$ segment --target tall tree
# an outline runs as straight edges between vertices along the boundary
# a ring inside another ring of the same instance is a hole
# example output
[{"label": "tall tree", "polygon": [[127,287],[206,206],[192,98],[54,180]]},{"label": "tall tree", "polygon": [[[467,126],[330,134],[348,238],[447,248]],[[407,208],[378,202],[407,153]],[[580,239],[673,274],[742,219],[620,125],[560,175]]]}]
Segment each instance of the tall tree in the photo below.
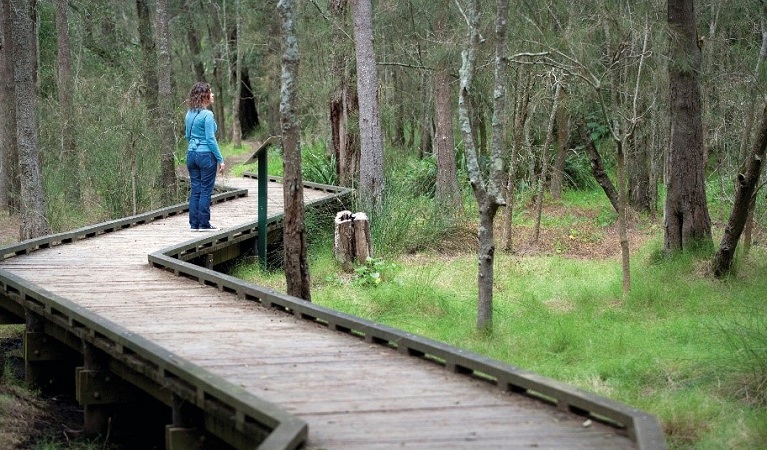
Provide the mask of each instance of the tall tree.
[{"label": "tall tree", "polygon": [[2,103],[0,114],[0,198],[0,208],[13,213],[18,213],[20,209],[20,186],[16,122],[15,86],[14,81],[14,42],[12,36],[12,15],[9,2],[0,1],[0,26],[2,30],[2,46],[0,53],[0,95],[7,100]]},{"label": "tall tree", "polygon": [[310,301],[310,278],[307,257],[306,231],[304,222],[303,187],[301,165],[300,134],[299,122],[297,114],[298,104],[298,88],[299,52],[295,29],[295,0],[280,0],[277,5],[280,14],[281,22],[282,60],[280,103],[280,111],[282,134],[283,158],[284,228],[284,263],[288,294],[305,300]]},{"label": "tall tree", "polygon": [[176,200],[176,185],[175,160],[176,137],[174,130],[173,98],[171,80],[171,45],[167,7],[167,0],[157,0],[156,36],[158,60],[157,72],[158,76],[158,91],[160,103],[159,120],[161,143],[161,153],[160,157],[161,163],[161,192],[164,204],[169,204]]},{"label": "tall tree", "polygon": [[380,205],[380,200],[384,185],[383,146],[377,90],[378,86],[375,53],[373,45],[373,28],[372,5],[371,0],[353,0],[354,34],[357,74],[357,85],[359,104],[359,128],[361,143],[360,174],[360,197],[364,205],[376,208]]},{"label": "tall tree", "polygon": [[[457,178],[455,146],[453,132],[453,112],[452,95],[450,95],[450,66],[448,58],[442,57],[438,60],[434,76],[435,134],[435,150],[437,166],[436,197],[439,204],[452,209],[461,206],[460,192]],[[435,38],[441,43],[446,40],[450,0],[444,0],[438,3],[434,23]]]},{"label": "tall tree", "polygon": [[670,57],[668,63],[670,95],[671,102],[670,109],[671,125],[667,169],[667,194],[664,213],[664,248],[666,252],[674,252],[712,244],[711,223],[706,203],[704,151],[699,80],[701,65],[701,49],[699,45],[693,0],[668,0],[668,21],[670,36]]},{"label": "tall tree", "polygon": [[45,198],[42,184],[37,137],[37,109],[36,104],[37,94],[35,84],[36,40],[32,6],[30,0],[12,0],[10,4],[12,23],[14,74],[16,114],[16,130],[19,152],[19,169],[21,180],[21,189],[20,193],[21,207],[20,239],[23,240],[41,236],[50,233],[50,228],[45,216]]},{"label": "tall tree", "polygon": [[505,94],[505,68],[508,62],[506,52],[506,41],[509,0],[496,0],[495,40],[495,74],[493,102],[492,135],[490,173],[486,180],[480,167],[478,153],[473,133],[469,107],[476,67],[476,60],[480,42],[479,24],[480,24],[479,0],[468,0],[464,12],[468,24],[467,42],[462,54],[462,65],[460,71],[459,110],[459,121],[464,144],[464,151],[471,184],[479,209],[480,222],[478,232],[479,247],[478,262],[478,301],[477,328],[486,332],[492,332],[492,315],[495,243],[494,238],[494,217],[499,207],[505,204],[502,191],[503,166],[502,145]]},{"label": "tall tree", "polygon": [[56,21],[57,37],[58,93],[60,116],[61,159],[72,175],[68,179],[68,198],[79,200],[81,195],[80,188],[80,171],[78,165],[79,159],[77,154],[75,130],[78,128],[74,122],[73,101],[74,80],[72,69],[70,43],[68,25],[68,11],[67,0],[56,0]]}]

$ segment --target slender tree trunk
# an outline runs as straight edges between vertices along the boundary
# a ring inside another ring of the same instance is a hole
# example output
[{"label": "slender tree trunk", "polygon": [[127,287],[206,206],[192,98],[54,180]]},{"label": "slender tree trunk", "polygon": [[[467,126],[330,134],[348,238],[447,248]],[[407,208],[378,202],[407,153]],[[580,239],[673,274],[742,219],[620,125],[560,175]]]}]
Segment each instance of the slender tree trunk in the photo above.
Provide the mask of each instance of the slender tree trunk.
[{"label": "slender tree trunk", "polygon": [[721,278],[730,273],[738,242],[749,215],[749,211],[760,175],[767,147],[767,105],[765,105],[760,126],[753,147],[751,155],[746,162],[745,171],[737,175],[735,198],[731,213],[718,250],[713,261],[713,270],[716,277]]},{"label": "slender tree trunk", "polygon": [[504,87],[506,59],[506,39],[508,8],[508,0],[497,0],[497,13],[495,27],[496,49],[496,61],[494,87],[493,137],[491,171],[488,182],[484,180],[479,164],[479,159],[472,130],[469,107],[478,50],[480,42],[479,29],[479,7],[478,0],[468,0],[465,10],[468,28],[468,39],[462,54],[462,66],[460,70],[459,115],[460,130],[464,140],[466,162],[472,187],[479,207],[480,222],[478,233],[479,246],[478,263],[478,299],[477,328],[485,332],[492,332],[492,308],[493,300],[494,256],[495,248],[493,226],[494,217],[499,207],[505,205],[500,187],[503,174],[503,163],[501,155],[502,139],[495,140],[495,136],[503,136],[503,126],[502,122],[505,91]]},{"label": "slender tree trunk", "polygon": [[280,110],[282,131],[284,182],[284,202],[285,206],[284,233],[285,271],[288,294],[311,301],[309,268],[307,258],[306,232],[304,223],[303,186],[301,173],[300,131],[297,113],[298,103],[298,85],[299,53],[295,30],[295,22],[294,0],[280,0],[277,4],[281,19],[282,54],[282,80]]},{"label": "slender tree trunk", "polygon": [[68,26],[68,8],[66,0],[56,0],[56,23],[58,44],[57,49],[58,76],[57,81],[60,117],[60,136],[62,161],[66,169],[71,175],[67,181],[68,198],[79,201],[81,197],[79,158],[77,152],[75,132],[77,126],[74,120],[73,102],[74,82],[71,61],[71,53]]},{"label": "slender tree trunk", "polygon": [[236,50],[235,63],[235,73],[232,100],[232,141],[236,149],[242,147],[242,134],[240,112],[240,107],[242,88],[242,55],[241,34],[242,30],[241,21],[241,0],[237,0],[236,5],[235,46]]},{"label": "slender tree trunk", "polygon": [[[218,14],[218,8],[210,8],[209,34],[213,49],[213,77],[211,84],[213,89],[220,94],[213,106],[214,112],[218,126],[219,133],[216,137],[223,141],[228,138],[228,134],[222,132],[227,129],[225,107],[226,102],[223,94],[227,93],[225,78],[227,75],[228,65],[225,53],[227,45],[225,29]],[[275,111],[275,117],[279,115]],[[278,35],[279,31],[274,34]]]},{"label": "slender tree trunk", "polygon": [[543,199],[544,195],[548,169],[548,149],[553,139],[554,130],[554,126],[558,112],[561,89],[561,82],[555,81],[556,86],[552,104],[552,108],[548,124],[545,141],[541,153],[541,172],[538,183],[536,198],[536,217],[532,242],[538,242],[540,231],[540,225],[542,213]]},{"label": "slender tree trunk", "polygon": [[588,129],[584,121],[578,122],[578,128],[581,140],[584,144],[589,158],[593,176],[602,188],[611,204],[616,212],[620,210],[620,205],[619,196],[603,165],[601,156],[598,151],[591,137]]},{"label": "slender tree trunk", "polygon": [[32,9],[29,0],[11,0],[10,5],[12,17],[12,35],[14,44],[14,72],[16,115],[16,129],[19,152],[19,169],[21,180],[21,211],[20,240],[30,239],[50,233],[50,229],[45,216],[45,200],[39,163],[39,154],[37,138],[37,120],[35,78],[35,55],[36,37],[33,32]]},{"label": "slender tree trunk", "polygon": [[157,116],[159,102],[157,66],[158,64],[156,47],[152,29],[150,12],[147,0],[136,0],[136,4],[138,20],[138,34],[142,57],[142,74],[144,89],[143,89],[145,101],[151,117]]},{"label": "slender tree trunk", "polygon": [[[746,125],[744,129],[740,153],[741,157],[740,160],[745,162],[745,156],[750,140],[751,132],[754,116],[754,111],[756,103],[758,97],[757,92],[758,80],[762,77],[764,62],[767,57],[767,4],[761,1],[761,15],[762,41],[760,51],[754,71],[754,80],[751,88],[752,92],[751,97],[746,115]],[[752,233],[754,226],[754,210],[756,203],[754,197],[749,208],[749,212],[744,230],[743,243],[743,254],[747,255],[750,251],[752,240]]]},{"label": "slender tree trunk", "polygon": [[175,168],[175,158],[176,138],[173,125],[173,102],[171,80],[171,57],[170,52],[171,46],[167,10],[167,0],[157,0],[157,18],[156,27],[158,47],[158,90],[160,102],[160,125],[161,147],[161,189],[164,205],[172,204],[177,198],[176,192],[177,186]]},{"label": "slender tree trunk", "polygon": [[631,283],[630,278],[630,251],[627,234],[627,216],[628,204],[626,192],[625,155],[624,151],[626,139],[617,142],[617,157],[616,165],[618,192],[618,216],[619,238],[621,248],[622,266],[622,284],[624,299],[629,295]]},{"label": "slender tree trunk", "polygon": [[201,54],[202,52],[200,41],[199,31],[195,26],[192,12],[195,8],[196,2],[193,0],[185,0],[184,5],[180,13],[183,24],[185,30],[191,58],[191,62],[192,68],[195,74],[195,80],[201,82],[206,81],[205,72]]},{"label": "slender tree trunk", "polygon": [[556,115],[557,149],[554,165],[552,169],[550,191],[553,199],[560,200],[563,188],[564,180],[566,156],[567,154],[570,128],[569,115],[566,107],[562,107],[562,103],[564,102],[567,95],[567,89],[563,85],[559,91],[559,104]]},{"label": "slender tree trunk", "polygon": [[530,101],[531,79],[530,72],[523,67],[525,66],[519,66],[518,70],[515,109],[515,117],[513,137],[513,141],[509,163],[506,188],[506,203],[504,223],[504,250],[508,252],[512,250],[512,224],[513,212],[515,201],[516,169],[519,156],[519,151],[523,144],[523,137],[527,122]]},{"label": "slender tree trunk", "polygon": [[669,72],[671,103],[671,125],[668,161],[669,177],[667,183],[667,194],[664,215],[664,248],[667,253],[701,247],[712,246],[711,223],[706,203],[705,184],[705,166],[701,112],[701,98],[698,79],[701,67],[701,50],[698,44],[693,0],[668,0],[668,21],[671,37]]},{"label": "slender tree trunk", "polygon": [[357,66],[357,86],[359,102],[359,129],[361,140],[360,179],[360,198],[363,204],[376,209],[380,206],[381,196],[384,187],[383,144],[381,133],[380,117],[377,93],[378,84],[377,79],[375,54],[373,44],[372,0],[353,0],[355,49]]},{"label": "slender tree trunk", "polygon": [[[438,204],[452,211],[462,207],[459,187],[457,177],[455,146],[453,131],[453,121],[452,98],[449,85],[449,70],[448,61],[440,60],[437,64],[437,68],[434,74],[434,100],[436,125],[435,136],[435,149],[437,166],[436,197]],[[435,36],[440,42],[446,38],[447,30],[447,16],[448,0],[438,3],[437,14],[434,24]]]}]

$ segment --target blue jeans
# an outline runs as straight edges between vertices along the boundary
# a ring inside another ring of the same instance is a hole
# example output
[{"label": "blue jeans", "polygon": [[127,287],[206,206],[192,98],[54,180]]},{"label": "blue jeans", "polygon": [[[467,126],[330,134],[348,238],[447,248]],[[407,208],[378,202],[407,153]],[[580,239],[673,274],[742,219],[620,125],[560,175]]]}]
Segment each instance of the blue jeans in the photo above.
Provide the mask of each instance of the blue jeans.
[{"label": "blue jeans", "polygon": [[192,229],[202,229],[211,227],[210,220],[210,212],[211,198],[214,186],[218,163],[212,152],[188,152],[186,161],[190,179],[191,189],[189,201],[189,224]]}]

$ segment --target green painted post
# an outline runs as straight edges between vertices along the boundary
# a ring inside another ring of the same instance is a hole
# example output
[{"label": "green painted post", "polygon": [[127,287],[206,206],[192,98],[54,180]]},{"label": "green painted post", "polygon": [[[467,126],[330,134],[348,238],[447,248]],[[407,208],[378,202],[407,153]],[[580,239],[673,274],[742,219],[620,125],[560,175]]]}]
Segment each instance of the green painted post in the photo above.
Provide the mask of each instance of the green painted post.
[{"label": "green painted post", "polygon": [[258,257],[263,268],[266,268],[267,231],[267,152],[265,147],[258,155],[258,246]]}]

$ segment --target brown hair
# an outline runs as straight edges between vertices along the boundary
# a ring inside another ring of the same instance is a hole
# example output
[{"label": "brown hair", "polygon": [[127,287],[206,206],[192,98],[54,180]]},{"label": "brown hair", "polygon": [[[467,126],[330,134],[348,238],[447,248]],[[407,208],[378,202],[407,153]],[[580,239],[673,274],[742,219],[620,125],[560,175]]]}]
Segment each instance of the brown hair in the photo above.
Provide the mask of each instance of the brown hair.
[{"label": "brown hair", "polygon": [[211,90],[210,84],[203,82],[196,82],[193,86],[186,101],[187,105],[190,109],[202,109],[210,98]]}]

